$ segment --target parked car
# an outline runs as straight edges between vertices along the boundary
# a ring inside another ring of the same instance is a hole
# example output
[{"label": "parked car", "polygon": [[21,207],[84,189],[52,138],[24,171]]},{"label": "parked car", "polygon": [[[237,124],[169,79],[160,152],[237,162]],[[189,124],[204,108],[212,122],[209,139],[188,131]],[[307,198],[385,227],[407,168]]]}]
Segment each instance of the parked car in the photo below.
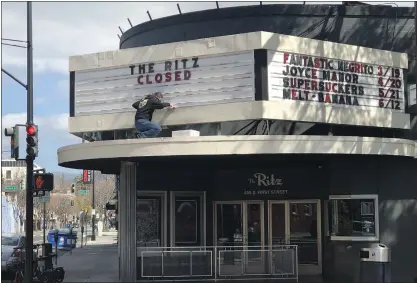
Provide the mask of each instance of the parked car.
[{"label": "parked car", "polygon": [[[25,237],[22,235],[2,235],[1,247],[2,251],[1,262],[2,277],[10,277],[14,275],[15,266],[20,262],[24,260],[24,253]],[[19,248],[21,249],[14,249]]]}]

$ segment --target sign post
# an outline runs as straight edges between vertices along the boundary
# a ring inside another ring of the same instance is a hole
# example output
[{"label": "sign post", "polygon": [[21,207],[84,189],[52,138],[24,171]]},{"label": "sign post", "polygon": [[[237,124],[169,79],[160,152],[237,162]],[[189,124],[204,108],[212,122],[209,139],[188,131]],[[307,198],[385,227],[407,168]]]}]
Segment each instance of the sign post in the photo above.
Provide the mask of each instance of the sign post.
[{"label": "sign post", "polygon": [[43,244],[45,244],[46,240],[46,202],[47,204],[50,200],[50,192],[45,192],[45,195],[39,197],[39,202],[43,204],[43,239]]},{"label": "sign post", "polygon": [[[45,244],[46,240],[46,203],[50,201],[50,193],[49,191],[47,192],[42,192],[44,193],[43,195],[39,197],[39,202],[42,203],[43,203],[43,228],[43,244]],[[47,171],[44,169],[40,169],[36,170],[33,170],[34,173],[44,173]],[[53,188],[53,183],[52,186]]]}]

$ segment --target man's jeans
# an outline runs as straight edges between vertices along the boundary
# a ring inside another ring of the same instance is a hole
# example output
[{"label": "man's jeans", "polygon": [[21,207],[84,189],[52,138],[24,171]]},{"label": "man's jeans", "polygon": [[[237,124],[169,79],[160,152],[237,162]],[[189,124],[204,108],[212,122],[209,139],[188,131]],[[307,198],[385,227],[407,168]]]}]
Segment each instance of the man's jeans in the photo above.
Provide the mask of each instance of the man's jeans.
[{"label": "man's jeans", "polygon": [[155,124],[145,119],[139,119],[135,121],[135,127],[137,131],[139,136],[142,138],[152,138],[157,136],[161,131],[161,127],[157,124]]}]

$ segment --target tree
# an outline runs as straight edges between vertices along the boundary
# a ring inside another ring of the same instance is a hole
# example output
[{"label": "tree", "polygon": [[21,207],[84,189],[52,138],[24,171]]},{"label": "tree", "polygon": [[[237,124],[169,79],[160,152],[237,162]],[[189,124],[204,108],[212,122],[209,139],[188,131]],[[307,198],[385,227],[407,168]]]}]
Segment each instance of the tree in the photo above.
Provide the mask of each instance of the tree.
[{"label": "tree", "polygon": [[[104,209],[105,204],[114,196],[115,184],[115,176],[113,175],[102,174],[99,172],[94,171],[94,183],[95,209],[97,214],[103,215],[105,210]],[[87,210],[88,214],[91,214],[92,194],[92,184],[84,184],[83,182],[82,175],[80,175],[75,177],[74,181],[76,189],[76,206],[79,211],[83,210]],[[79,194],[79,190],[89,190],[88,194],[85,195]]]},{"label": "tree", "polygon": [[72,216],[76,216],[77,213],[74,206],[71,206],[71,201],[75,199],[75,196],[65,193],[57,192],[51,193],[50,201],[46,204],[47,216],[49,219],[52,213],[56,218],[57,222],[64,224],[69,223],[69,221],[72,221]]},{"label": "tree", "polygon": [[112,199],[115,194],[115,175],[111,175],[99,173],[95,174],[95,201],[96,211],[102,215],[104,214],[105,216],[105,210],[104,208],[107,202]]},{"label": "tree", "polygon": [[[61,223],[67,223],[73,219],[69,217],[73,215],[76,216],[75,208],[71,206],[71,200],[74,200],[74,196],[70,192],[71,186],[71,182],[66,180],[64,174],[54,174],[54,189],[50,196],[50,201],[45,204],[45,219],[48,227],[52,220],[51,218],[51,214],[58,218],[56,220]],[[38,202],[37,206],[38,206],[40,212],[39,215],[43,215],[43,205]],[[35,207],[35,201],[34,204]]]}]

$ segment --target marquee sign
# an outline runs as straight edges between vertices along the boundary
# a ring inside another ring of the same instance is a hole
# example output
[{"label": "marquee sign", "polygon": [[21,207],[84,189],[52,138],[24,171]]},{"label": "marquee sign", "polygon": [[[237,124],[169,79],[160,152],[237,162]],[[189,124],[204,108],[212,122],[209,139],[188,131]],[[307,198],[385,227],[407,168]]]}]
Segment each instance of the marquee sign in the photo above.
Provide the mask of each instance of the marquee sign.
[{"label": "marquee sign", "polygon": [[75,94],[75,116],[133,111],[131,104],[148,94],[159,91],[164,93],[164,99],[180,107],[254,100],[254,56],[253,51],[244,51],[246,52],[231,53],[213,56],[202,56],[186,57],[174,60],[140,62],[122,66],[75,72],[74,90]]},{"label": "marquee sign", "polygon": [[353,107],[365,109],[374,107],[404,112],[404,87],[403,70],[395,67],[360,63],[291,53],[268,51],[269,100],[276,100],[285,99],[328,104],[339,107]]}]

